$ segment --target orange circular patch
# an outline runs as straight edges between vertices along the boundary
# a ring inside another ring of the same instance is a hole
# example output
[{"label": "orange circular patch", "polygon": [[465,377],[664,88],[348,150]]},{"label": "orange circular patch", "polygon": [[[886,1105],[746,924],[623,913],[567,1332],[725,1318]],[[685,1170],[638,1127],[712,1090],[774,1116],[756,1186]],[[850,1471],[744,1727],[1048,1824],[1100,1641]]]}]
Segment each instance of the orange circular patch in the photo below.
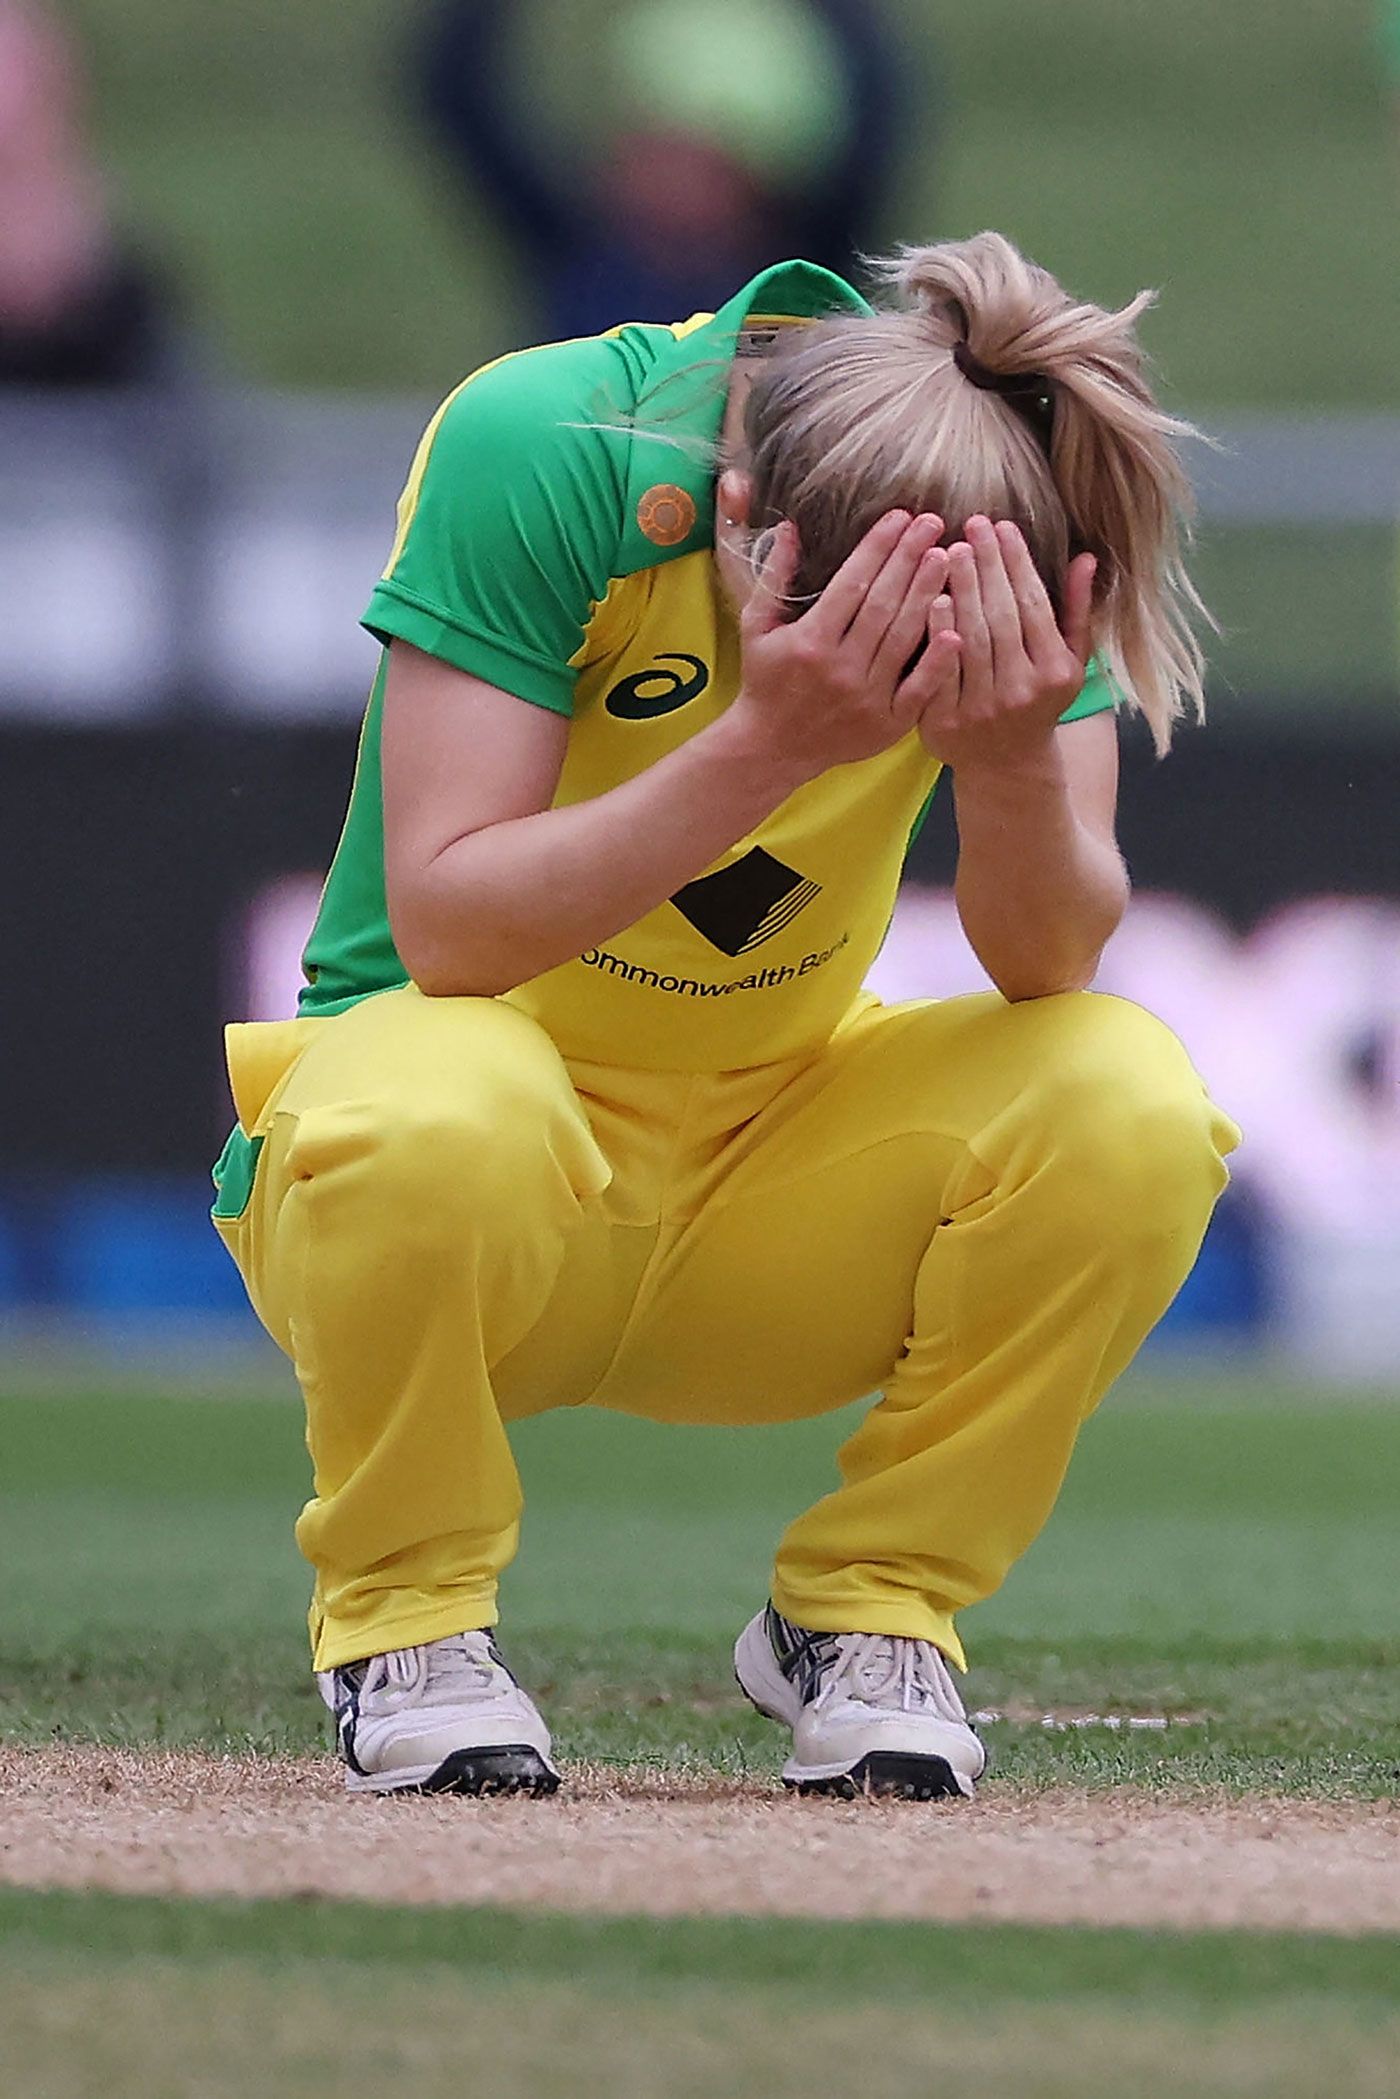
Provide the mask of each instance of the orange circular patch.
[{"label": "orange circular patch", "polygon": [[678,545],[688,537],[696,525],[697,512],[694,500],[686,490],[674,484],[657,484],[644,493],[638,504],[637,519],[640,530],[648,540],[659,546],[668,547]]}]

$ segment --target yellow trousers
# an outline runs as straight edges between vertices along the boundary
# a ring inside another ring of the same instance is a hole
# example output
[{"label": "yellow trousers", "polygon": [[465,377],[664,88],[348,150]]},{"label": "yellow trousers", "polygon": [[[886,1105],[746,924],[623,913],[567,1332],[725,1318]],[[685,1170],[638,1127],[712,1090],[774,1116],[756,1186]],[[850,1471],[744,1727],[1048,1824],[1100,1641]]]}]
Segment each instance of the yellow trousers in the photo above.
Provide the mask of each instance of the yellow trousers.
[{"label": "yellow trousers", "polygon": [[375,996],[334,1019],[234,1027],[229,1061],[243,1129],[264,1139],[247,1209],[219,1225],[264,1324],[293,1360],[306,1400],[315,1488],[296,1535],[317,1576],[311,1628],[317,1668],[495,1623],[497,1579],[516,1549],[522,1494],[503,1422],[558,1406],[585,1403],[676,1422],[777,1423],[881,1394],[840,1454],[841,1485],[791,1525],[778,1549],[772,1597],[801,1626],[917,1635],[962,1661],[954,1613],[995,1590],[1050,1514],[1081,1422],[1134,1353],[1190,1270],[1238,1132],[1209,1102],[1178,1041],[1135,1005],[1081,993],[1010,1006],[994,994],[887,1008],[866,997],[814,1056],[722,1075],[660,1074],[565,1060],[536,1024],[500,1000],[429,1000],[412,987]]}]

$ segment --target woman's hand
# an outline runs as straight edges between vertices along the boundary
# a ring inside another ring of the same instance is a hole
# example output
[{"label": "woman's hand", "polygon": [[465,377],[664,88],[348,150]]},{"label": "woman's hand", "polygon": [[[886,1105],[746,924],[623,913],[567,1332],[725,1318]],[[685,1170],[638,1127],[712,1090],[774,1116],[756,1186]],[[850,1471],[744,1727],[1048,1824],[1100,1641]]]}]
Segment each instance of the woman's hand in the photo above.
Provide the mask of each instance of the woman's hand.
[{"label": "woman's hand", "polygon": [[[956,657],[957,636],[929,641],[931,612],[947,581],[949,556],[937,543],[944,527],[940,518],[893,510],[872,527],[810,608],[794,621],[787,618],[787,598],[800,553],[796,528],[787,522],[776,529],[768,558],[741,619],[742,683],[728,716],[730,730],[753,748],[756,759],[791,769],[795,784],[835,766],[873,756],[914,730],[939,683],[928,670]],[[925,651],[914,673],[905,674],[921,647]]]},{"label": "woman's hand", "polygon": [[1090,612],[1095,563],[1093,555],[1077,556],[1067,571],[1062,629],[1018,527],[974,516],[966,525],[967,538],[948,551],[948,589],[932,609],[931,621],[958,638],[958,677],[945,676],[919,718],[920,735],[930,753],[957,772],[978,768],[1013,768],[1046,755],[1057,724],[1082,687],[1090,650]]}]

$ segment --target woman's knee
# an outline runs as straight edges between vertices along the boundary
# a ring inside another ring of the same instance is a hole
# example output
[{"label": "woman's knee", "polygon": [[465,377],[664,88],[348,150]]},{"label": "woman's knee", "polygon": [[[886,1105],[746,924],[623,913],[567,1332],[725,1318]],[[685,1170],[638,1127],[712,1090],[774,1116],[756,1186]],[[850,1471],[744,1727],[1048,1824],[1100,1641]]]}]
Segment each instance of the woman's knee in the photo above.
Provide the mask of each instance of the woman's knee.
[{"label": "woman's knee", "polygon": [[1223,1159],[1238,1140],[1238,1131],[1211,1101],[1181,1042],[1164,1024],[1142,1008],[1112,996],[1080,994],[1057,1032],[1057,1043],[1036,1083],[1037,1113],[1050,1132],[1055,1155],[1078,1182],[1084,1198],[1112,1216],[1169,1219],[1193,1210],[1205,1216],[1227,1180]]}]

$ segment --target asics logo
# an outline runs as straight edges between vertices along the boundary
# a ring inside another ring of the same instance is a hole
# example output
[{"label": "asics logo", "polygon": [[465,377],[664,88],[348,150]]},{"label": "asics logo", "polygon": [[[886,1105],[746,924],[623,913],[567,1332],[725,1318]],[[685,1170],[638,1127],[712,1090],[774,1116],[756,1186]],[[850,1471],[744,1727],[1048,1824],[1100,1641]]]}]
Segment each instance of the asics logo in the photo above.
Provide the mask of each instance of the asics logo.
[{"label": "asics logo", "polygon": [[[616,718],[633,721],[648,721],[674,711],[699,696],[710,683],[710,669],[700,658],[684,652],[663,652],[658,655],[654,666],[621,680],[605,695],[606,710]],[[663,668],[677,664],[684,669]]]}]

